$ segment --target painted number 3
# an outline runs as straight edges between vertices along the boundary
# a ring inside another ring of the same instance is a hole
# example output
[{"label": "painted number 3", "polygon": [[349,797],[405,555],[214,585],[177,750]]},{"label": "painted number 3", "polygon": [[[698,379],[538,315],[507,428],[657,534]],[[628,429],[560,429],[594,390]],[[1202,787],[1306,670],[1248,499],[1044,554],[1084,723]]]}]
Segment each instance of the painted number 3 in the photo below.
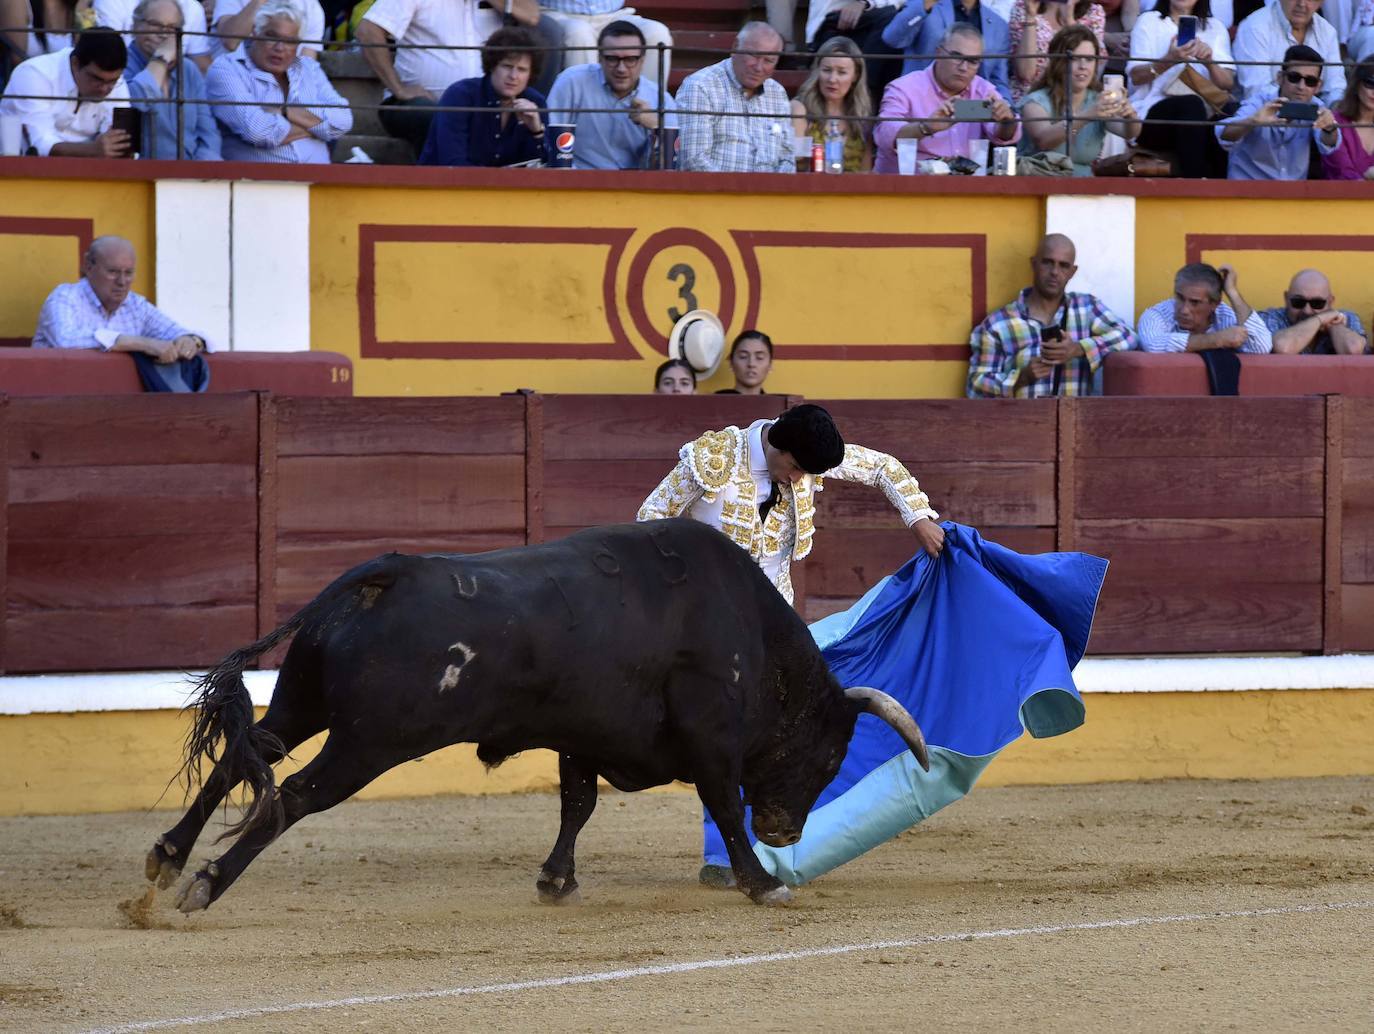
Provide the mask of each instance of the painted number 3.
[{"label": "painted number 3", "polygon": [[675,323],[685,315],[699,307],[697,299],[693,292],[695,285],[696,277],[694,269],[686,263],[678,263],[670,268],[666,278],[676,283],[681,277],[681,284],[678,289],[678,295],[685,307],[680,311],[677,306],[670,307],[668,315],[671,322]]}]

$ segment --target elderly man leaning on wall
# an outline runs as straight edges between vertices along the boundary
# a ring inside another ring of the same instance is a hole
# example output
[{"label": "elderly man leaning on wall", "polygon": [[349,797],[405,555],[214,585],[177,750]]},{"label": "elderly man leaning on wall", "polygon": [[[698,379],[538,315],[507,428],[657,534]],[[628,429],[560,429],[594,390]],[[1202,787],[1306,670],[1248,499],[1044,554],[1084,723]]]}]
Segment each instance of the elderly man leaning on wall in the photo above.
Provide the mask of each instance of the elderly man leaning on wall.
[{"label": "elderly man leaning on wall", "polygon": [[1294,275],[1284,295],[1284,305],[1264,310],[1259,314],[1272,333],[1273,352],[1277,354],[1327,354],[1356,355],[1368,352],[1369,347],[1361,321],[1355,312],[1336,308],[1334,295],[1328,278],[1317,269],[1305,269]]}]

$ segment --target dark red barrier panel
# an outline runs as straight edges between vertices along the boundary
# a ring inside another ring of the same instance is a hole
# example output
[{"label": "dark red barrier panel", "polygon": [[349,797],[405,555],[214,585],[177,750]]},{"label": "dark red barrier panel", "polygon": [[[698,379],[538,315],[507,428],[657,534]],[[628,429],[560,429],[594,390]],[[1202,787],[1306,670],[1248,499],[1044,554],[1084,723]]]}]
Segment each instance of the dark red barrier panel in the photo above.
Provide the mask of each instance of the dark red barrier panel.
[{"label": "dark red barrier panel", "polygon": [[7,466],[7,560],[4,669],[12,672],[87,671],[203,666],[221,657],[227,644],[250,640],[255,630],[257,516],[257,398],[250,395],[215,397],[170,395],[152,399],[142,397],[9,399],[4,407]]},{"label": "dark red barrier panel", "polygon": [[[98,395],[140,394],[144,393],[131,357],[125,354],[78,350],[12,348],[0,350],[0,393],[13,396]],[[320,351],[302,352],[223,352],[208,356],[211,371],[210,394],[217,394],[257,390],[301,396],[352,396],[352,362],[342,354]]]},{"label": "dark red barrier panel", "polygon": [[[1274,355],[1242,355],[1239,391],[1242,396],[1287,396],[1325,394],[1374,397],[1374,356]],[[1204,364],[1197,354],[1158,354],[1133,351],[1111,354],[1104,365],[1103,387],[1105,395],[1152,396],[1209,396],[1211,392]]]},{"label": "dark red barrier panel", "polygon": [[1374,399],[1340,399],[1342,432],[1341,437],[1340,469],[1331,473],[1341,492],[1339,514],[1341,522],[1340,551],[1341,644],[1345,650],[1374,650]]}]

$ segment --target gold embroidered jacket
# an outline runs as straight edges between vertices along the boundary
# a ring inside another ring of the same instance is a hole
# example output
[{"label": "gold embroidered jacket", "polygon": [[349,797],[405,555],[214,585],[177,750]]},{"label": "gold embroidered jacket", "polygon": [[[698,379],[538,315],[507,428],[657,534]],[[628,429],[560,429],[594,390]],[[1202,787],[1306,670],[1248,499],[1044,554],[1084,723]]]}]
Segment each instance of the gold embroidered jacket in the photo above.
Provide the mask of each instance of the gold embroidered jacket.
[{"label": "gold embroidered jacket", "polygon": [[795,484],[779,484],[779,500],[770,510],[766,519],[760,519],[758,490],[750,464],[750,436],[771,421],[764,420],[744,429],[733,426],[707,433],[682,447],[678,464],[643,503],[636,518],[641,521],[689,515],[719,529],[749,553],[790,603],[793,599],[789,562],[802,559],[810,553],[814,534],[815,494],[822,490],[824,479],[831,478],[880,488],[908,526],[921,518],[939,519],[915,478],[892,456],[856,445],[846,445],[843,463],[821,475],[807,475]]}]

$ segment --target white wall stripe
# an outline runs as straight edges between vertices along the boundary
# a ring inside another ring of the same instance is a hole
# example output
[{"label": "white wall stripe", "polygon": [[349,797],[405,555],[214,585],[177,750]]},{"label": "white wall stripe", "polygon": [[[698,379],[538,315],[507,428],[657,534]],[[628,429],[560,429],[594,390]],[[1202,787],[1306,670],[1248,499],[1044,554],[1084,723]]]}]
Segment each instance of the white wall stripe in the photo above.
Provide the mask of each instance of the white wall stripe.
[{"label": "white wall stripe", "polygon": [[[1238,657],[1085,659],[1074,672],[1077,687],[1084,693],[1200,692],[1263,690],[1374,689],[1374,655],[1353,654],[1324,657]],[[179,709],[185,705],[193,682],[201,673],[139,672],[0,677],[0,715]],[[255,705],[267,706],[276,680],[276,670],[245,672],[245,682]]]},{"label": "white wall stripe", "polygon": [[970,931],[676,963],[603,971],[557,977],[391,994],[365,995],[338,999],[236,1009],[219,1012],[93,1028],[87,1034],[121,1034],[209,1024],[292,1013],[548,989],[772,963],[815,959],[856,953],[914,948],[933,944],[1002,939],[1195,922],[1207,922],[1374,909],[1374,899],[1218,912],[1136,917],[1057,925]]}]

